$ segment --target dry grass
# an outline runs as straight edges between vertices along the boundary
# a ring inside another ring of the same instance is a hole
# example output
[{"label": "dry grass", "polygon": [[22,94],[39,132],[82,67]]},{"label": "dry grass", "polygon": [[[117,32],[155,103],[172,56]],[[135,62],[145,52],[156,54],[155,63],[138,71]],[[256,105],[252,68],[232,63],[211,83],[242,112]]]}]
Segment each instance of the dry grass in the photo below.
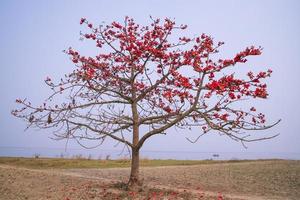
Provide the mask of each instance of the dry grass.
[{"label": "dry grass", "polygon": [[[126,182],[129,175],[129,169],[125,168],[129,163],[128,159],[112,161],[106,161],[106,165],[102,164],[100,166],[104,168],[94,169],[97,167],[94,163],[104,162],[104,161],[82,160],[78,160],[78,165],[77,160],[55,159],[24,159],[0,158],[0,193],[3,199],[98,199],[144,199],[155,196],[159,199],[216,199],[219,192],[223,194],[224,199],[300,199],[300,161],[280,160],[268,160],[235,162],[215,161],[194,161],[154,160],[145,160],[145,164],[142,164],[150,167],[142,167],[141,174],[144,180],[144,190],[137,194],[133,194],[123,189],[122,185]],[[114,167],[122,166],[122,168],[107,168],[110,166]],[[84,166],[86,169],[78,169],[79,166]],[[39,164],[43,161],[49,164]],[[180,166],[165,166],[167,165],[182,165]],[[23,163],[26,168],[21,167]]]},{"label": "dry grass", "polygon": [[[6,164],[23,167],[37,169],[59,169],[82,168],[125,168],[130,166],[130,160],[127,158],[123,158],[115,160],[95,160],[83,158],[74,158],[70,159],[60,158],[33,158],[11,157],[0,157],[0,164]],[[213,164],[218,163],[237,162],[247,162],[247,160],[218,161],[210,160],[171,160],[173,159],[165,160],[151,160],[143,157],[140,161],[140,165],[144,167],[168,166],[179,165],[190,165]]]},{"label": "dry grass", "polygon": [[[221,192],[227,194],[242,196],[269,197],[266,199],[300,199],[300,161],[278,160],[265,160],[263,161],[249,161],[232,163],[228,162],[187,166],[151,167],[142,168],[141,173],[145,184],[152,186],[159,186],[167,188],[176,188],[197,191],[197,190],[208,191],[215,193]],[[78,169],[70,170],[69,171],[87,176],[105,177],[112,180],[119,180],[126,181],[129,174],[129,169],[114,169],[100,170],[92,169],[87,171]]]}]

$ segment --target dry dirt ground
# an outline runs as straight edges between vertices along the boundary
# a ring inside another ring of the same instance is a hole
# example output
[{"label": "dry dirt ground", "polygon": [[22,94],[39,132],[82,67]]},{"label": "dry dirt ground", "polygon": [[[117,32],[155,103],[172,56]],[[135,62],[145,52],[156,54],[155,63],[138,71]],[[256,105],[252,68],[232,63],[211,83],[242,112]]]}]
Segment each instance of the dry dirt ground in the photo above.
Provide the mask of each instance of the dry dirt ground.
[{"label": "dry dirt ground", "polygon": [[146,167],[141,169],[144,185],[143,191],[137,192],[126,191],[123,184],[127,179],[129,175],[129,168],[101,169],[30,169],[1,164],[0,167],[0,200],[21,200],[25,199],[32,200],[44,199],[59,200],[69,200],[106,199],[108,200],[119,199],[214,199],[218,200],[225,199],[247,199],[251,200],[268,199],[300,199],[300,161],[279,161],[261,161],[238,163],[228,163],[204,165],[188,166]]}]

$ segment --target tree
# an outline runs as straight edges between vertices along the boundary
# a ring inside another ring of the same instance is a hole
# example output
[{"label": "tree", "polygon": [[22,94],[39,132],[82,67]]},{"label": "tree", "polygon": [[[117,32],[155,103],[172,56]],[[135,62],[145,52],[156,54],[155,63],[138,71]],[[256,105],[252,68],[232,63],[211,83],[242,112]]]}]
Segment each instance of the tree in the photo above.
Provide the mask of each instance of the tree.
[{"label": "tree", "polygon": [[[22,108],[12,111],[12,114],[27,121],[29,127],[37,127],[42,129],[55,128],[54,134],[58,139],[71,138],[77,140],[80,144],[83,139],[96,140],[101,144],[107,137],[123,144],[131,150],[131,174],[129,180],[129,186],[135,187],[139,182],[139,152],[145,141],[158,134],[165,134],[168,129],[174,126],[183,129],[197,127],[200,131],[199,137],[191,142],[197,141],[200,136],[214,130],[242,143],[272,138],[276,136],[266,137],[253,137],[244,132],[250,130],[264,130],[276,125],[279,121],[270,125],[265,125],[265,115],[256,111],[255,107],[239,109],[237,103],[243,100],[259,98],[266,99],[268,95],[267,90],[267,85],[261,81],[271,75],[272,70],[256,73],[250,72],[243,78],[238,78],[227,70],[247,61],[247,57],[260,55],[263,48],[249,47],[237,54],[231,59],[216,59],[219,47],[223,45],[223,42],[214,43],[213,38],[205,34],[193,38],[181,37],[172,43],[170,37],[174,31],[182,31],[188,27],[184,25],[178,25],[170,19],[161,20],[151,18],[151,24],[147,26],[141,26],[135,23],[133,19],[126,17],[123,23],[114,22],[96,27],[82,17],[80,24],[85,25],[89,31],[85,34],[81,33],[81,39],[87,39],[95,42],[100,51],[95,57],[82,56],[79,52],[71,48],[65,51],[76,67],[74,71],[67,75],[58,84],[54,84],[50,78],[45,79],[46,84],[53,90],[53,94],[40,106],[34,106],[27,100],[16,99],[17,103],[21,104]],[[54,97],[66,97],[64,102],[53,105]],[[140,130],[149,130],[141,133]]]}]

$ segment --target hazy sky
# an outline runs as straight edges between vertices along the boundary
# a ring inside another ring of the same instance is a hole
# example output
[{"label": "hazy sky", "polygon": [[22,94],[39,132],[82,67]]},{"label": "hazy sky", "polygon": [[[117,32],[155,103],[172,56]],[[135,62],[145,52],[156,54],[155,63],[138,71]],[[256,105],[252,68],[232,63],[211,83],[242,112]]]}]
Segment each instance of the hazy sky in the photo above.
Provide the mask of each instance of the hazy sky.
[{"label": "hazy sky", "polygon": [[[232,56],[250,45],[261,45],[264,49],[262,56],[251,58],[249,63],[243,66],[242,73],[250,70],[258,71],[270,68],[274,71],[273,76],[268,81],[270,95],[268,100],[262,101],[253,101],[256,106],[264,112],[270,121],[283,120],[279,125],[263,133],[269,135],[280,133],[280,136],[272,140],[253,143],[248,144],[248,149],[244,149],[240,143],[232,141],[226,137],[213,134],[202,137],[196,144],[191,144],[184,138],[187,136],[196,137],[196,132],[187,134],[179,131],[169,130],[167,136],[157,136],[143,146],[143,150],[167,151],[230,152],[239,152],[278,153],[282,152],[291,153],[297,153],[300,160],[299,104],[300,88],[300,1],[296,0],[268,1],[259,0],[245,1],[202,1],[198,0],[190,1],[169,0],[109,1],[71,1],[53,0],[49,1],[29,0],[25,1],[1,0],[0,5],[0,17],[1,21],[0,40],[1,75],[0,82],[1,87],[0,122],[0,146],[53,147],[59,148],[64,146],[65,142],[59,142],[48,139],[52,134],[48,131],[29,130],[24,133],[25,123],[11,116],[10,111],[16,107],[15,99],[27,97],[36,103],[42,102],[51,91],[44,84],[45,77],[50,76],[56,78],[63,77],[64,73],[72,71],[72,64],[62,51],[70,46],[83,51],[88,52],[84,42],[79,42],[79,33],[82,28],[79,24],[80,17],[86,17],[95,24],[103,22],[122,21],[126,15],[133,17],[138,23],[145,24],[149,22],[149,15],[161,18],[175,18],[178,24],[187,24],[189,28],[187,34],[192,35],[206,33],[213,36],[216,41],[224,41],[225,45],[221,49],[221,54],[224,58]],[[99,150],[113,148],[114,142],[108,141]],[[76,144],[71,142],[70,147],[79,148]]]}]

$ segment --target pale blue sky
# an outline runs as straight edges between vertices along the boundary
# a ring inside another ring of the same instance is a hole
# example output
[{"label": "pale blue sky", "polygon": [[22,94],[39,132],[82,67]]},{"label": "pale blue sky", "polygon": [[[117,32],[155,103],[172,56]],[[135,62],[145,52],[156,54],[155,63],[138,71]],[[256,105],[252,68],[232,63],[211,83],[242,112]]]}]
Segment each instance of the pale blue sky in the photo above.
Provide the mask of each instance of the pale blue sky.
[{"label": "pale blue sky", "polygon": [[[297,158],[300,159],[300,147],[299,120],[300,108],[299,104],[300,90],[300,64],[300,1],[295,0],[269,1],[258,0],[248,1],[178,1],[147,0],[131,1],[66,1],[58,0],[46,1],[30,0],[26,1],[2,0],[0,4],[0,16],[1,20],[0,41],[1,74],[0,83],[1,87],[0,122],[0,146],[53,147],[57,148],[64,147],[65,142],[59,142],[48,139],[52,134],[48,131],[29,130],[24,133],[25,123],[11,116],[10,111],[17,106],[14,99],[27,97],[36,103],[40,102],[51,92],[42,82],[47,75],[58,78],[73,69],[72,64],[62,51],[70,46],[81,50],[86,53],[91,52],[88,45],[79,41],[79,33],[82,28],[79,24],[80,17],[85,17],[95,23],[117,21],[123,20],[126,15],[133,17],[139,23],[144,24],[149,22],[149,15],[162,18],[166,17],[175,18],[179,24],[183,23],[189,26],[187,34],[192,35],[206,33],[213,36],[215,40],[226,42],[220,53],[223,57],[229,57],[250,45],[260,45],[264,47],[263,55],[252,59],[239,71],[244,72],[251,70],[256,71],[272,68],[274,72],[272,77],[268,80],[270,96],[268,100],[253,103],[264,112],[271,121],[281,118],[282,122],[274,128],[266,131],[265,134],[270,135],[280,133],[280,136],[272,140],[265,141],[248,144],[249,149],[244,149],[241,144],[215,134],[204,136],[195,144],[191,144],[185,140],[186,133],[170,131],[167,136],[157,136],[144,145],[144,150],[167,151],[189,151],[206,152],[210,151],[225,152],[267,152],[272,153],[289,152],[297,153]],[[112,149],[114,142],[107,142],[98,151],[102,149]],[[0,149],[1,155],[9,154],[9,150]],[[70,147],[80,148],[71,142]],[[195,132],[188,135],[196,136]]]}]

